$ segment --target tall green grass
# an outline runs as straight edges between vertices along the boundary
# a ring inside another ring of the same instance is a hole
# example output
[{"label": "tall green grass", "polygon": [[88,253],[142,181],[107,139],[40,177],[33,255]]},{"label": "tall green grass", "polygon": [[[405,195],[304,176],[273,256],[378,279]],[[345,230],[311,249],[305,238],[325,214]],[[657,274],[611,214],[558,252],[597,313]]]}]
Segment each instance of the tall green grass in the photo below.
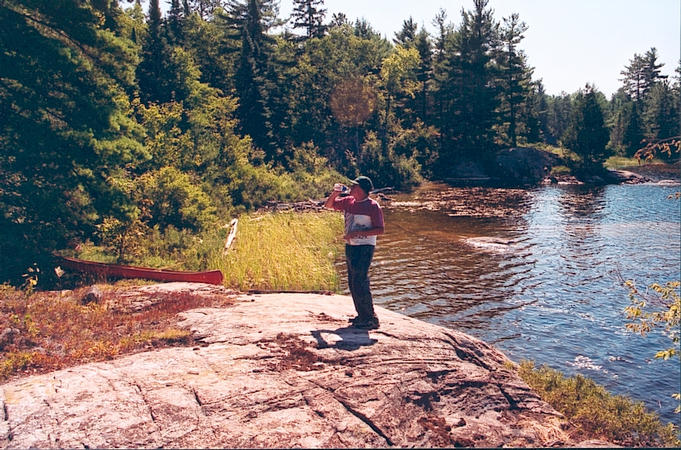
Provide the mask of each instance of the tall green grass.
[{"label": "tall green grass", "polygon": [[218,243],[214,241],[206,259],[208,267],[221,270],[225,277],[224,285],[241,290],[255,289],[270,290],[322,290],[339,291],[340,282],[334,266],[342,248],[342,215],[331,212],[309,213],[280,212],[257,215],[244,215],[239,220],[236,238],[225,255],[223,249],[228,230],[218,236],[223,239]]},{"label": "tall green grass", "polygon": [[[131,258],[131,265],[178,270],[209,270],[219,269],[223,272],[225,286],[244,291],[252,289],[265,290],[312,290],[339,291],[340,283],[334,264],[343,248],[343,220],[341,214],[329,211],[316,212],[286,212],[245,214],[239,217],[236,237],[226,254],[223,249],[230,230],[228,226],[217,226],[198,235],[185,230],[171,228],[164,233],[153,230],[141,240],[138,254]],[[116,259],[110,249],[87,242],[79,248],[79,252],[64,252],[83,259],[112,263]]]}]

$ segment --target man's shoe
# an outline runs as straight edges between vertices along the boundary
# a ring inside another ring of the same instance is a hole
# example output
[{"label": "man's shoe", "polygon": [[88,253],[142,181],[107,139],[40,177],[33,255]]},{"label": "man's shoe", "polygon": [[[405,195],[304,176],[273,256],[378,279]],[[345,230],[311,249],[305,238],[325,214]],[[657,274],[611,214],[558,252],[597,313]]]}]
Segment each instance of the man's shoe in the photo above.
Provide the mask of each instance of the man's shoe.
[{"label": "man's shoe", "polygon": [[379,321],[376,319],[371,319],[367,321],[357,321],[353,322],[353,327],[360,329],[364,329],[368,330],[373,329],[378,329],[379,327]]},{"label": "man's shoe", "polygon": [[358,320],[359,322],[360,317],[359,316],[355,316],[355,317],[349,319],[348,322],[352,324],[355,324]]}]

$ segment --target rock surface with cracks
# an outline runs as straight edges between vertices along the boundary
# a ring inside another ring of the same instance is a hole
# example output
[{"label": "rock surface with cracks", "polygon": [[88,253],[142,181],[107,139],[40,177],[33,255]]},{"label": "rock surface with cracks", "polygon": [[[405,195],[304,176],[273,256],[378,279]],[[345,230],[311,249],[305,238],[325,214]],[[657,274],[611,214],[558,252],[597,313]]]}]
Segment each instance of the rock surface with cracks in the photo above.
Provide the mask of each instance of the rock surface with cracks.
[{"label": "rock surface with cracks", "polygon": [[[202,342],[202,346],[156,350],[12,381],[0,386],[3,419],[0,423],[0,444],[3,448],[52,447],[179,447],[183,448],[230,447],[474,447],[542,447],[580,445],[571,439],[565,420],[542,400],[508,367],[508,359],[496,349],[468,335],[377,308],[382,328],[369,331],[350,328],[346,320],[354,314],[350,297],[334,295],[292,294],[241,295],[231,307],[220,309],[195,309],[179,314],[179,325],[188,328]],[[153,288],[144,288],[153,298]]]}]

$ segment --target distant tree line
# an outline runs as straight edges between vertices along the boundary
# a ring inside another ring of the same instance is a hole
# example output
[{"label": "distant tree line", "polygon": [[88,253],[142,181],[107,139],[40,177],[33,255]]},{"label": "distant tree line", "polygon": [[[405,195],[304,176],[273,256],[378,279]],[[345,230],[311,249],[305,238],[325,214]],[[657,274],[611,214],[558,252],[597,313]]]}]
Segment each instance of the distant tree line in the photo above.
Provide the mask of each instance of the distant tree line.
[{"label": "distant tree line", "polygon": [[548,96],[521,48],[527,26],[516,13],[498,22],[487,0],[473,0],[472,10],[462,10],[459,26],[450,22],[444,9],[434,15],[434,35],[408,18],[390,42],[363,20],[350,21],[343,13],[327,17],[323,0],[295,0],[291,18],[281,19],[275,0],[171,0],[165,17],[157,0],[150,0],[146,12],[138,0],[4,0],[0,6],[0,249],[0,278],[8,279],[53,251],[87,239],[124,241],[146,231],[201,230],[228,214],[257,207],[269,200],[299,199],[322,194],[324,187],[340,174],[351,177],[361,173],[374,177],[380,186],[409,187],[424,178],[446,177],[460,160],[490,161],[500,148],[539,143],[567,146],[583,156],[584,165],[598,166],[608,154],[632,155],[644,139],[653,140],[679,135],[680,88],[678,74],[672,81],[662,75],[655,48],[633,58],[622,72],[622,88],[609,100],[591,86],[572,94]]}]

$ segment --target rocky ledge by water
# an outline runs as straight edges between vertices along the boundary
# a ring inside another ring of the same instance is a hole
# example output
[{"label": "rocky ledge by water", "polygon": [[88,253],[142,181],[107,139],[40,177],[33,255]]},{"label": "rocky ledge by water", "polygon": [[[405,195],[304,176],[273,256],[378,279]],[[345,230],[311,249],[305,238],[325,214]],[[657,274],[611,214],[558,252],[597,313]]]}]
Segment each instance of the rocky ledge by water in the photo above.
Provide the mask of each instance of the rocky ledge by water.
[{"label": "rocky ledge by water", "polygon": [[[0,386],[3,419],[0,423],[0,445],[4,448],[104,447],[108,448],[322,447],[554,447],[598,445],[597,441],[580,441],[564,418],[541,399],[510,369],[510,361],[497,349],[468,335],[378,308],[381,329],[368,331],[348,327],[347,319],[354,314],[350,297],[334,295],[290,294],[240,295],[229,307],[191,310],[178,314],[178,325],[189,329],[201,345],[160,349],[15,380]],[[183,283],[169,283],[131,289],[123,298],[127,309],[132,304],[145,308],[176,290],[194,290],[202,295],[228,295],[221,287]]]},{"label": "rocky ledge by water", "polygon": [[492,160],[486,163],[463,159],[456,162],[451,169],[450,174],[442,180],[456,186],[530,186],[556,184],[566,184],[575,185],[638,184],[650,182],[671,181],[677,182],[680,174],[678,163],[672,164],[644,164],[619,170],[609,169],[565,175],[556,175],[551,173],[554,166],[570,164],[554,154],[532,147],[516,147],[499,150]]}]

